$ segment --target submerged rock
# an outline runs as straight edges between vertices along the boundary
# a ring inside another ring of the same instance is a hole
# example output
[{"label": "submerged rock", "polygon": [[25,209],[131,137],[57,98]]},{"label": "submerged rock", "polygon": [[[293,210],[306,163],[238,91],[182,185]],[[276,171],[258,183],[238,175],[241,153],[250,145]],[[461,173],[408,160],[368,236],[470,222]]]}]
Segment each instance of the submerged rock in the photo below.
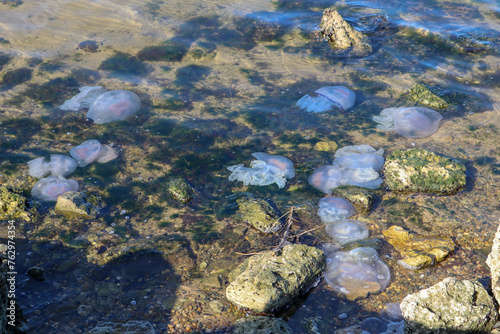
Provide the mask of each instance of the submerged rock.
[{"label": "submerged rock", "polygon": [[450,105],[446,101],[431,91],[427,86],[420,84],[416,84],[409,90],[407,94],[409,99],[431,108],[438,109],[445,109]]},{"label": "submerged rock", "polygon": [[196,192],[194,188],[181,178],[171,180],[167,184],[167,191],[175,200],[185,204],[189,202],[193,199]]},{"label": "submerged rock", "polygon": [[96,218],[99,213],[99,209],[96,197],[90,197],[85,194],[86,193],[71,191],[58,196],[54,211],[64,216],[68,219],[77,219],[75,218],[91,219]]},{"label": "submerged rock", "polygon": [[427,150],[414,148],[404,151],[396,151],[387,157],[383,170],[385,177],[385,183],[391,191],[402,193],[431,193],[443,195],[447,195],[455,193],[466,186],[466,182],[465,165],[455,160],[440,156]]},{"label": "submerged rock", "polygon": [[299,295],[308,291],[314,284],[325,268],[326,263],[323,251],[313,247],[302,245],[292,244],[284,247],[276,253],[271,251],[251,256],[235,269],[229,276],[230,283],[226,290],[226,296],[228,300],[240,308],[247,309],[255,313],[269,313],[285,307],[294,301]]},{"label": "submerged rock", "polygon": [[377,197],[369,190],[365,188],[360,187],[342,186],[334,189],[332,194],[335,196],[342,197],[346,199],[353,205],[356,210],[358,214],[364,215],[368,215],[371,211]]},{"label": "submerged rock", "polygon": [[262,232],[268,234],[278,232],[283,226],[283,220],[280,218],[281,214],[271,203],[265,200],[253,197],[253,195],[248,194],[237,199],[238,207],[238,212],[240,215],[242,220]]},{"label": "submerged rock", "polygon": [[35,267],[30,267],[27,271],[28,275],[38,281],[44,281],[46,277],[44,269],[40,267],[34,266]]},{"label": "submerged rock", "polygon": [[239,319],[235,322],[232,334],[291,334],[294,332],[287,323],[283,319],[279,318],[263,316],[253,316],[251,315],[244,318]]},{"label": "submerged rock", "polygon": [[2,186],[0,189],[0,220],[16,219],[21,218],[28,219],[30,214],[29,214],[27,206],[27,199],[23,196],[7,188]]},{"label": "submerged rock", "polygon": [[491,273],[491,284],[494,295],[498,303],[500,300],[500,226],[499,224],[493,241],[493,245],[490,253],[487,258],[486,262],[490,269]]},{"label": "submerged rock", "polygon": [[131,320],[125,323],[105,322],[98,322],[96,327],[86,333],[87,334],[150,334],[156,334],[154,328],[150,322],[144,321]]},{"label": "submerged rock", "polygon": [[398,226],[391,226],[390,228],[382,232],[388,241],[404,258],[398,261],[400,265],[408,269],[418,269],[432,265],[445,259],[447,255],[453,251],[455,247],[455,244],[451,238],[441,237],[428,237],[414,234]]},{"label": "submerged rock", "polygon": [[481,284],[475,281],[460,281],[454,278],[450,277],[431,287],[406,296],[400,304],[405,321],[405,334],[441,334],[464,333],[486,333],[491,331],[498,318],[495,302]]}]

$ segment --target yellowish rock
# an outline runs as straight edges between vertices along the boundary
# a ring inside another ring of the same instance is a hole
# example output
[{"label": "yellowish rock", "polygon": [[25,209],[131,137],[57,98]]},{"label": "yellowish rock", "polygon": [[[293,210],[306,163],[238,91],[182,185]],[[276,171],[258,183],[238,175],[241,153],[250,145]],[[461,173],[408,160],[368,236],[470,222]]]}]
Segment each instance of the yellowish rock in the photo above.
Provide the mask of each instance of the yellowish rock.
[{"label": "yellowish rock", "polygon": [[319,151],[329,152],[333,152],[337,150],[338,146],[336,142],[332,141],[319,141],[321,142],[317,142],[314,146],[314,150]]},{"label": "yellowish rock", "polygon": [[397,262],[404,267],[410,269],[419,269],[423,267],[432,265],[445,259],[446,256],[455,248],[455,244],[452,239],[444,237],[435,237],[418,235],[398,226],[391,226],[390,228],[382,232],[388,241],[404,258]]}]

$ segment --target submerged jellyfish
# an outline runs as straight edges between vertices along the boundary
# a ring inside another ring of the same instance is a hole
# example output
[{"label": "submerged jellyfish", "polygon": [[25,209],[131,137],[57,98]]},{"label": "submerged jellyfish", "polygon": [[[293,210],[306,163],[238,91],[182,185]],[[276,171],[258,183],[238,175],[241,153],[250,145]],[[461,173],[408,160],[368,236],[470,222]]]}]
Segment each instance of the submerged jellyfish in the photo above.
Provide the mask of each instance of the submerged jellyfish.
[{"label": "submerged jellyfish", "polygon": [[342,156],[335,158],[334,162],[345,168],[350,169],[366,168],[370,167],[376,171],[380,171],[384,165],[385,160],[384,157],[378,154],[370,153],[364,153],[360,154],[354,154]]},{"label": "submerged jellyfish", "polygon": [[99,96],[106,92],[106,90],[100,86],[86,86],[79,88],[80,93],[71,98],[72,99],[66,100],[61,106],[57,107],[62,110],[68,110],[77,111],[83,108],[89,108],[95,101]]},{"label": "submerged jellyfish", "polygon": [[363,222],[357,220],[347,219],[343,219],[326,225],[325,229],[327,234],[331,237],[341,245],[344,245],[348,243],[353,241],[365,239],[369,237],[369,232],[366,226]]},{"label": "submerged jellyfish", "polygon": [[36,182],[31,191],[33,197],[40,200],[45,201],[56,201],[58,196],[67,192],[72,191],[78,191],[79,185],[77,181],[72,179],[66,179],[61,176],[57,177],[52,175]]},{"label": "submerged jellyfish", "polygon": [[108,145],[103,145],[97,140],[88,140],[75,147],[70,150],[70,154],[77,162],[79,167],[85,167],[89,164],[95,161],[101,162],[101,163],[110,161],[116,158],[118,155],[112,147]]},{"label": "submerged jellyfish", "polygon": [[328,256],[327,261],[327,268],[325,276],[326,281],[335,291],[353,299],[360,297],[365,297],[371,293],[377,293],[383,291],[387,286],[390,280],[390,272],[388,267],[380,258],[377,253],[373,248],[365,247],[361,247],[347,252],[336,252]]},{"label": "submerged jellyfish", "polygon": [[439,128],[441,119],[444,118],[437,112],[430,109],[419,107],[400,107],[398,108],[388,108],[383,110],[379,116],[372,116],[373,120],[378,123],[377,128],[386,131],[394,131],[403,136],[409,138],[422,138],[427,137],[435,133]]},{"label": "submerged jellyfish", "polygon": [[340,148],[335,152],[334,156],[335,158],[339,158],[345,156],[355,154],[366,154],[364,153],[376,154],[382,156],[384,152],[384,150],[383,149],[375,150],[372,146],[363,144],[361,145],[357,145],[347,146]]},{"label": "submerged jellyfish", "polygon": [[297,101],[296,105],[302,109],[304,109],[309,112],[313,112],[317,113],[327,111],[335,107],[345,111],[354,105],[356,96],[354,92],[343,86],[329,86],[327,87],[322,87],[314,92],[319,96],[313,97],[307,94]]},{"label": "submerged jellyfish", "polygon": [[345,199],[336,197],[325,197],[320,199],[318,203],[319,208],[318,213],[323,223],[331,223],[337,221],[341,219],[350,217],[356,214],[356,210],[350,202]]},{"label": "submerged jellyfish", "polygon": [[342,185],[342,181],[343,175],[341,168],[337,165],[327,165],[318,168],[309,176],[308,181],[310,185],[317,189],[326,194],[331,195],[334,189]]},{"label": "submerged jellyfish", "polygon": [[285,186],[287,179],[293,178],[295,174],[292,161],[284,157],[275,155],[271,155],[264,153],[259,152],[251,154],[259,160],[255,160],[250,163],[250,168],[246,167],[242,164],[227,167],[227,169],[233,173],[229,177],[229,181],[237,180],[243,182],[244,186],[251,185],[269,185],[275,182],[280,189]]},{"label": "submerged jellyfish", "polygon": [[32,160],[28,162],[29,169],[28,173],[33,177],[37,178],[41,178],[49,174],[56,176],[61,176],[65,177],[71,174],[76,170],[77,166],[77,162],[72,158],[64,155],[52,154],[49,162],[45,161],[45,158],[37,158]]},{"label": "submerged jellyfish", "polygon": [[115,90],[106,92],[99,96],[91,106],[87,114],[87,118],[93,119],[96,124],[101,124],[124,120],[138,112],[141,107],[141,102],[139,96],[132,92],[125,90]]}]

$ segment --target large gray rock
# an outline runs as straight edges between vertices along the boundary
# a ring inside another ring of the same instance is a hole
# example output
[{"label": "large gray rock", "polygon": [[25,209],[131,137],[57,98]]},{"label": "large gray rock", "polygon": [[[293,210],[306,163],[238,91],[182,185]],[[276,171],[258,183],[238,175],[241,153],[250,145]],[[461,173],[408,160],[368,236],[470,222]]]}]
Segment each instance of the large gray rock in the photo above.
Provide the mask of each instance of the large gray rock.
[{"label": "large gray rock", "polygon": [[490,267],[491,275],[491,284],[494,296],[498,304],[500,300],[500,225],[499,225],[493,241],[492,249],[486,260],[487,265]]},{"label": "large gray rock", "polygon": [[286,246],[277,252],[269,251],[252,256],[239,265],[229,276],[230,284],[226,290],[226,296],[229,301],[241,308],[250,310],[256,313],[269,313],[284,307],[292,302],[301,294],[307,291],[313,284],[326,267],[326,258],[322,250],[309,246],[292,244]]},{"label": "large gray rock", "polygon": [[383,172],[385,176],[385,183],[391,191],[402,193],[430,193],[444,195],[452,194],[465,187],[466,183],[465,165],[455,160],[445,157],[440,156],[432,152],[422,149],[415,148],[404,151],[396,151],[387,157],[383,168]]},{"label": "large gray rock", "polygon": [[293,332],[287,323],[283,320],[279,318],[270,317],[262,316],[248,316],[248,317],[240,319],[235,322],[233,330],[233,334],[292,334]]},{"label": "large gray rock", "polygon": [[473,281],[461,281],[450,277],[431,287],[406,296],[401,303],[401,308],[405,322],[405,334],[429,334],[478,333],[489,332],[493,327],[499,316],[493,299],[487,292],[480,283]]}]

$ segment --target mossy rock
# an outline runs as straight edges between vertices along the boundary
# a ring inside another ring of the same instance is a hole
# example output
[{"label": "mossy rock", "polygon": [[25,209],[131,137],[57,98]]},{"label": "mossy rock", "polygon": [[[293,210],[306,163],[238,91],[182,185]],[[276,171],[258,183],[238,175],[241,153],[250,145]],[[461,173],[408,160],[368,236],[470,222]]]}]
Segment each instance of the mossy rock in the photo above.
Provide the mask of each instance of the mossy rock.
[{"label": "mossy rock", "polygon": [[185,204],[191,201],[194,197],[195,189],[191,186],[182,178],[170,180],[167,184],[167,191],[175,200]]},{"label": "mossy rock", "polygon": [[238,207],[238,212],[241,216],[241,219],[255,228],[260,231],[267,234],[274,233],[278,231],[282,228],[284,223],[280,217],[280,212],[269,202],[262,199],[256,198],[252,195],[249,194],[237,199]]},{"label": "mossy rock", "polygon": [[15,219],[22,218],[29,219],[30,215],[29,210],[27,206],[27,200],[25,197],[18,193],[5,187],[0,187],[0,220]]},{"label": "mossy rock", "polygon": [[439,109],[444,109],[449,107],[449,103],[439,96],[426,86],[421,84],[416,84],[407,92],[408,98],[413,101],[421,104],[430,108]]},{"label": "mossy rock", "polygon": [[237,320],[234,325],[233,334],[292,334],[293,330],[289,326],[283,319],[273,317],[259,316],[253,316],[251,315],[244,318]]},{"label": "mossy rock", "polygon": [[390,190],[399,193],[429,193],[443,195],[448,195],[453,194],[465,187],[466,183],[465,165],[455,160],[445,157],[440,156],[432,152],[422,149],[415,148],[404,151],[396,151],[387,157],[383,168],[383,172],[385,176],[385,183]]},{"label": "mossy rock", "polygon": [[337,188],[333,190],[333,195],[347,199],[355,208],[358,214],[365,215],[369,214],[376,200],[376,196],[369,190],[365,188],[357,187],[343,186]]},{"label": "mossy rock", "polygon": [[57,202],[54,210],[68,219],[76,219],[80,218],[85,219],[91,219],[96,218],[99,212],[99,206],[97,198],[93,196],[88,196],[84,193],[71,191],[65,193],[61,195],[57,198]]}]

